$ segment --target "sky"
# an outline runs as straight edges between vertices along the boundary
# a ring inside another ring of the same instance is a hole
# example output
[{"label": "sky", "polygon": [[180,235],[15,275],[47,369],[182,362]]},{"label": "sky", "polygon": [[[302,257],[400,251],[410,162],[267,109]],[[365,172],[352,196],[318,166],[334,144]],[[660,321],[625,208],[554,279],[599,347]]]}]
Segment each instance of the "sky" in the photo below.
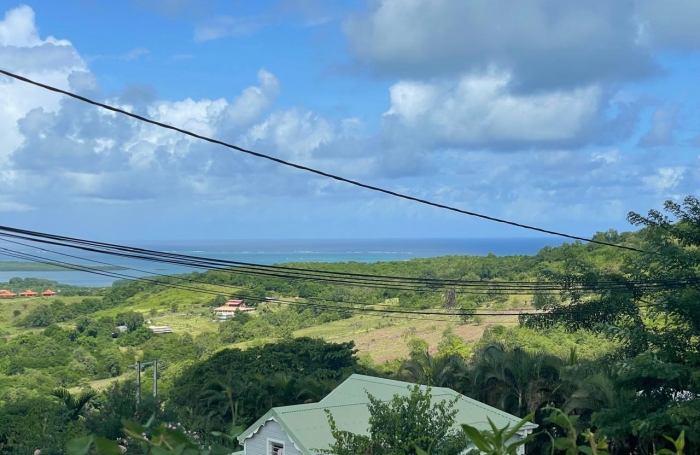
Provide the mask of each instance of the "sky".
[{"label": "sky", "polygon": [[[39,0],[17,3],[0,3],[0,68],[170,124],[270,155],[385,188],[486,215],[585,237],[606,229],[631,230],[626,214],[662,208],[664,202],[699,193],[700,171],[700,3],[696,0],[343,0],[196,0]],[[285,167],[123,117],[3,76],[0,82],[0,224],[53,233],[98,239],[378,238],[527,237],[539,234],[393,198]]]}]

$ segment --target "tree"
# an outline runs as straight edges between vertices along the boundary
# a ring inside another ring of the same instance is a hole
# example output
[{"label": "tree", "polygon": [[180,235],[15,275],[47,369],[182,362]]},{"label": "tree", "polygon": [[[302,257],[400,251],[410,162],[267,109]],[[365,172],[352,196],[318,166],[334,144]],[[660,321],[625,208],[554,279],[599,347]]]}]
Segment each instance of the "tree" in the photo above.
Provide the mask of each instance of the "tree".
[{"label": "tree", "polygon": [[564,363],[557,357],[545,354],[536,354],[530,353],[520,348],[510,349],[499,343],[492,343],[483,349],[478,358],[475,375],[478,384],[479,398],[488,403],[506,411],[522,417],[536,410],[543,404],[548,402],[559,383],[559,371]]},{"label": "tree", "polygon": [[457,398],[451,401],[443,401],[433,404],[430,387],[423,390],[418,385],[409,387],[410,395],[404,396],[395,395],[390,402],[383,402],[368,393],[370,417],[368,435],[356,434],[339,429],[330,410],[325,410],[335,442],[329,450],[321,450],[322,453],[341,455],[369,454],[374,455],[416,455],[420,448],[430,447],[432,455],[457,455],[462,453],[468,442],[465,434],[461,431],[453,429],[457,412],[454,408]]},{"label": "tree", "polygon": [[25,318],[24,325],[31,327],[46,327],[50,325],[54,322],[54,318],[52,313],[49,307],[44,305],[40,305],[31,310],[29,314]]},{"label": "tree", "polygon": [[459,382],[463,380],[467,373],[467,369],[466,365],[460,356],[433,356],[429,352],[425,351],[406,361],[402,364],[397,373],[398,378],[425,385],[439,387],[449,387],[454,388]]},{"label": "tree", "polygon": [[126,326],[128,331],[131,332],[136,330],[144,325],[144,319],[143,314],[133,311],[126,312],[117,314],[115,320],[117,324]]},{"label": "tree", "polygon": [[222,306],[227,303],[227,298],[223,295],[218,295],[210,302],[209,306],[212,307],[218,307]]},{"label": "tree", "polygon": [[[625,252],[620,270],[602,269],[570,260],[569,265],[561,274],[552,274],[552,279],[567,279],[580,285],[587,293],[573,288],[564,290],[561,298],[544,306],[546,313],[533,316],[522,316],[521,322],[527,326],[540,329],[560,325],[571,331],[582,329],[602,333],[617,341],[622,347],[608,360],[610,379],[619,399],[613,404],[603,403],[592,421],[610,440],[611,451],[632,450],[648,452],[667,443],[665,435],[675,433],[677,428],[684,428],[691,453],[700,450],[700,404],[696,397],[700,395],[700,383],[697,379],[697,371],[700,366],[700,315],[700,289],[697,284],[700,280],[700,200],[689,195],[681,204],[668,200],[664,206],[666,214],[651,209],[646,216],[631,212],[627,219],[632,224],[640,227],[638,252]],[[658,284],[654,285],[634,285],[635,280]],[[598,286],[600,282],[619,283],[618,286]]]},{"label": "tree", "polygon": [[[308,383],[328,383],[328,388],[337,384],[353,372],[368,372],[365,368],[358,365],[353,343],[328,343],[322,340],[307,338],[296,338],[281,343],[250,347],[244,351],[239,349],[228,349],[217,352],[210,357],[187,368],[175,378],[172,388],[169,392],[172,404],[184,409],[200,410],[209,397],[201,385],[225,378],[234,379],[250,386],[234,388],[233,402],[239,402],[239,411],[244,424],[249,424],[269,410],[270,406],[299,404],[305,402],[310,396],[299,393]],[[297,384],[291,393],[288,389],[276,390],[272,387],[271,382],[274,376],[285,374]],[[259,382],[258,377],[264,378]]]},{"label": "tree", "polygon": [[74,396],[66,388],[58,388],[53,391],[52,395],[60,399],[67,410],[71,419],[77,421],[80,417],[82,412],[87,405],[97,394],[97,392],[90,390],[83,391],[78,395]]}]

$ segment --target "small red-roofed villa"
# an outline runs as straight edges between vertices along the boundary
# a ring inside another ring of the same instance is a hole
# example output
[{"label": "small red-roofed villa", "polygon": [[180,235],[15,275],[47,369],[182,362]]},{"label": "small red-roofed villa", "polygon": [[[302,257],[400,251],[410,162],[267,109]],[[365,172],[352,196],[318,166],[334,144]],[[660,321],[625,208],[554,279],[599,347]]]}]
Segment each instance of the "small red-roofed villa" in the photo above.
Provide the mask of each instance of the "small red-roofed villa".
[{"label": "small red-roofed villa", "polygon": [[249,313],[256,311],[254,308],[247,307],[243,301],[244,300],[229,300],[226,304],[220,307],[214,309],[215,314],[222,316],[235,316],[236,312]]},{"label": "small red-roofed villa", "polygon": [[17,294],[7,290],[0,290],[0,298],[13,298],[17,296]]},{"label": "small red-roofed villa", "polygon": [[50,289],[46,289],[42,294],[43,297],[52,297],[56,295],[56,292]]},{"label": "small red-roofed villa", "polygon": [[19,296],[22,297],[34,297],[38,296],[38,293],[31,290],[32,289],[26,289],[28,290],[19,293]]}]

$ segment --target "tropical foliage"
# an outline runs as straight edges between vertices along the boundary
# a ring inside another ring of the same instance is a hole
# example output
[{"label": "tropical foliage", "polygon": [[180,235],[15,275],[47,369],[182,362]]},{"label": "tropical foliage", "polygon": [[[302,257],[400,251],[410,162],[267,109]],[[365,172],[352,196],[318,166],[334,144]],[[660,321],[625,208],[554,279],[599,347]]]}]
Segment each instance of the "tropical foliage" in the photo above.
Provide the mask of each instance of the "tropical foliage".
[{"label": "tropical foliage", "polygon": [[[397,378],[434,387],[447,387],[520,417],[531,416],[540,429],[528,444],[529,454],[588,450],[615,455],[700,452],[700,275],[700,201],[689,196],[682,204],[668,202],[663,213],[629,214],[630,222],[641,229],[634,233],[603,232],[593,238],[637,249],[624,251],[600,245],[576,243],[544,248],[535,256],[448,257],[375,264],[292,264],[296,267],[343,272],[463,280],[566,282],[573,284],[559,293],[537,292],[528,300],[507,296],[495,289],[471,294],[430,286],[417,290],[348,286],[267,276],[257,277],[221,270],[187,275],[185,279],[241,290],[205,298],[167,287],[183,278],[159,278],[150,282],[118,283],[104,290],[60,286],[60,297],[0,308],[0,453],[29,453],[40,448],[43,454],[63,453],[66,441],[90,433],[80,447],[98,451],[102,438],[114,442],[125,437],[124,421],[143,426],[154,416],[147,431],[169,441],[176,422],[215,445],[230,446],[230,434],[238,425],[248,425],[272,407],[318,401],[352,372],[379,375],[380,370]],[[435,352],[413,332],[408,359],[395,365],[374,366],[358,359],[353,343],[328,343],[315,339],[293,337],[293,331],[350,317],[358,302],[371,305],[390,302],[399,308],[461,308],[464,323],[483,323],[475,311],[480,308],[502,309],[531,305],[542,310],[541,314],[521,316],[520,327],[509,329],[489,323],[482,340],[468,345],[452,331],[446,331]],[[290,304],[258,303],[256,317],[242,315],[224,323],[212,323],[206,333],[176,333],[159,338],[145,327],[147,318],[160,312],[199,312],[209,319],[211,308],[231,297],[251,296],[251,305],[270,297],[286,299]],[[159,359],[158,398],[150,396],[153,368],[144,370],[141,395],[133,379],[135,360],[149,361]],[[54,282],[14,278],[0,287],[17,291],[58,287]],[[373,436],[390,444],[390,435],[376,430],[369,442],[342,434],[348,444],[371,444]],[[396,425],[398,408],[374,407],[375,412]],[[495,429],[482,437],[493,446],[511,429]],[[87,384],[96,380],[115,382],[100,393],[89,391]],[[134,449],[160,453],[168,447],[137,442]],[[190,440],[182,450],[206,450]],[[398,444],[398,450],[412,453],[413,448]],[[241,348],[225,349],[234,342]]]}]

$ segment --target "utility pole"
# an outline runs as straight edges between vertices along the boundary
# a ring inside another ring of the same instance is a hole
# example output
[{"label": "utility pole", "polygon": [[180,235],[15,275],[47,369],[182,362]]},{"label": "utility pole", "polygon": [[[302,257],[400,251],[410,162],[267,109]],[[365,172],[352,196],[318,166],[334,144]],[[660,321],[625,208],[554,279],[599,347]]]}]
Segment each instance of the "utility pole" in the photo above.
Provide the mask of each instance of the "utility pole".
[{"label": "utility pole", "polygon": [[138,406],[141,402],[141,373],[142,369],[148,366],[153,365],[153,398],[157,397],[157,359],[155,359],[151,362],[147,362],[137,361],[135,365],[129,365],[129,368],[136,368],[137,371],[136,382],[137,389],[136,394],[136,401]]},{"label": "utility pole", "polygon": [[157,359],[154,359],[153,364],[153,397],[156,398],[157,396]]},{"label": "utility pole", "polygon": [[140,404],[141,386],[141,361],[137,361],[136,365],[137,373],[137,389],[136,402],[138,406]]}]

